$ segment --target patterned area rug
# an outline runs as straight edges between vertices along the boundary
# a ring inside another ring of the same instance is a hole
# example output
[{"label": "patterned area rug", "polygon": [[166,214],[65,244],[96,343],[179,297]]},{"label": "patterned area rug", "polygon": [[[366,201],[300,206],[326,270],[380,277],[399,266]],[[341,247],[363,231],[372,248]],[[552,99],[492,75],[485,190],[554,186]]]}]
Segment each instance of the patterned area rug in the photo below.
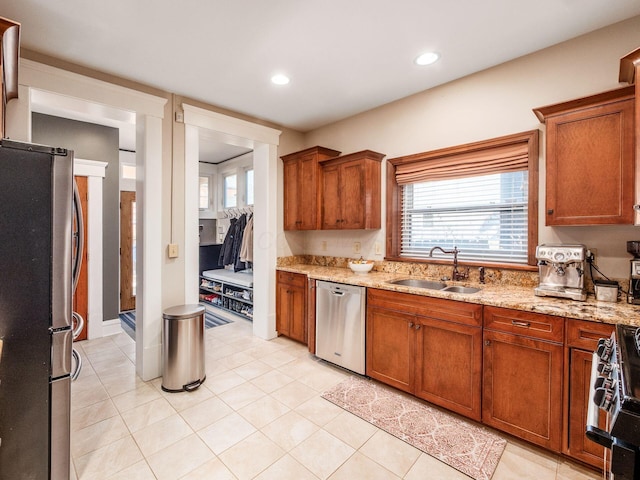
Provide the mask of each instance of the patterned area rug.
[{"label": "patterned area rug", "polygon": [[506,445],[506,440],[480,426],[468,422],[457,416],[450,414],[374,381],[355,377],[351,377],[324,393],[322,397],[443,462],[476,480],[487,480],[491,478],[503,452]]}]

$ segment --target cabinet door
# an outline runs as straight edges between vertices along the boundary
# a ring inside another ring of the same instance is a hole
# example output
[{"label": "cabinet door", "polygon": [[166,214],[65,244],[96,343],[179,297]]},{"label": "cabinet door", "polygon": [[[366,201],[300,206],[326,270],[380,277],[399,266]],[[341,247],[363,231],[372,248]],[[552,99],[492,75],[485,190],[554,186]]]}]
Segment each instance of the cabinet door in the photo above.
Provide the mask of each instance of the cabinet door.
[{"label": "cabinet door", "polygon": [[326,166],[322,168],[322,229],[337,229],[341,228],[341,222],[342,218],[341,209],[341,200],[339,166],[335,165],[333,166]]},{"label": "cabinet door", "polygon": [[482,328],[475,327],[437,320],[418,317],[416,327],[415,395],[433,403],[478,421],[481,419],[481,381],[482,359]]},{"label": "cabinet door", "polygon": [[[605,448],[588,439],[585,434],[588,403],[592,401],[588,396],[592,358],[592,352],[570,348],[569,387],[568,440],[567,454],[577,459],[602,469]],[[599,427],[605,431],[606,415],[601,414]]]},{"label": "cabinet door", "polygon": [[366,342],[366,374],[384,383],[405,391],[411,392],[413,388],[413,350],[412,346],[415,341],[414,316],[374,307],[369,307],[367,311]]},{"label": "cabinet door", "polygon": [[283,226],[284,230],[296,230],[300,228],[298,213],[298,207],[300,200],[298,193],[298,187],[299,183],[298,176],[298,163],[294,161],[287,161],[283,163],[283,185],[284,215]]},{"label": "cabinet door", "polygon": [[604,104],[552,117],[547,120],[546,187],[546,225],[633,224],[634,180],[634,108],[633,99]]},{"label": "cabinet door", "polygon": [[302,157],[298,162],[298,199],[297,203],[298,217],[298,229],[303,230],[314,230],[318,228],[317,216],[318,208],[318,164],[316,154],[309,154]]},{"label": "cabinet door", "polygon": [[290,320],[292,317],[291,308],[292,306],[289,297],[289,285],[284,283],[278,282],[276,286],[276,331],[282,335],[289,336],[290,332]]},{"label": "cabinet door", "polygon": [[306,291],[305,287],[294,286],[290,286],[288,290],[289,302],[289,332],[288,336],[293,339],[302,342],[306,344]]},{"label": "cabinet door", "polygon": [[365,193],[365,167],[363,161],[356,161],[343,164],[340,169],[340,195],[341,217],[340,228],[347,229],[361,229],[365,228],[365,214],[366,206],[364,197]]},{"label": "cabinet door", "polygon": [[561,444],[563,351],[562,345],[514,335],[484,330],[482,419],[484,423],[554,451],[560,451]]}]

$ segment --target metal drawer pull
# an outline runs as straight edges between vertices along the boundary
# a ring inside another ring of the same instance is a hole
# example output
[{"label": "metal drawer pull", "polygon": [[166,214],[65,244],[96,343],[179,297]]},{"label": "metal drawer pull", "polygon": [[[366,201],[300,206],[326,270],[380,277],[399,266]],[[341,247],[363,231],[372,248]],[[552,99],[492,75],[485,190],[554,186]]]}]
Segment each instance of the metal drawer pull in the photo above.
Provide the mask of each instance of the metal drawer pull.
[{"label": "metal drawer pull", "polygon": [[531,325],[531,323],[529,322],[514,320],[512,320],[512,325],[522,327],[529,328]]}]

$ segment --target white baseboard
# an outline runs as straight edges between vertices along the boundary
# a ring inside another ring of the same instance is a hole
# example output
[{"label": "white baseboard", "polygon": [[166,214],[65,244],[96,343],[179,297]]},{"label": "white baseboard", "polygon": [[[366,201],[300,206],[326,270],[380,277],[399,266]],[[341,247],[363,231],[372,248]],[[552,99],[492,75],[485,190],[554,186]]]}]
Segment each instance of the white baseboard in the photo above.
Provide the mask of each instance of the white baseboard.
[{"label": "white baseboard", "polygon": [[119,318],[108,320],[102,322],[102,336],[108,336],[117,334],[123,332]]}]

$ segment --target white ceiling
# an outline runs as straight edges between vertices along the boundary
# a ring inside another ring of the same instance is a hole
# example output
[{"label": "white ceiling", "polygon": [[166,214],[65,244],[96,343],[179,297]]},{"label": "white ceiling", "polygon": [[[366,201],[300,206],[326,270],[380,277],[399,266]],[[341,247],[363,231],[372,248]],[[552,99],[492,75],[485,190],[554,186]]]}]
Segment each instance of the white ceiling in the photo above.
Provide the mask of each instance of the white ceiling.
[{"label": "white ceiling", "polygon": [[[640,0],[460,0],[447,2],[432,0],[243,0],[228,1],[168,0],[67,0],[63,2],[47,0],[0,0],[0,15],[22,23],[22,47],[265,120],[304,132],[475,72],[640,14]],[[413,64],[414,57],[427,50],[437,51],[442,57],[436,64],[420,68]],[[291,83],[286,86],[271,85],[270,77],[278,71],[290,75]]]}]

